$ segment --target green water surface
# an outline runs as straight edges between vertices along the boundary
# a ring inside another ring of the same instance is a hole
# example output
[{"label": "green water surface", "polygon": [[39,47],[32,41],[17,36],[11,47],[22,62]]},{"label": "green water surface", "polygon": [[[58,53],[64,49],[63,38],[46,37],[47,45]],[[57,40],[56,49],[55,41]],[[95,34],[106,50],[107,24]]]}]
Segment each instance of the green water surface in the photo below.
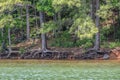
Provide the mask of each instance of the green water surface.
[{"label": "green water surface", "polygon": [[120,60],[116,60],[108,61],[110,60],[102,61],[59,61],[41,60],[0,60],[0,80],[120,80]]}]

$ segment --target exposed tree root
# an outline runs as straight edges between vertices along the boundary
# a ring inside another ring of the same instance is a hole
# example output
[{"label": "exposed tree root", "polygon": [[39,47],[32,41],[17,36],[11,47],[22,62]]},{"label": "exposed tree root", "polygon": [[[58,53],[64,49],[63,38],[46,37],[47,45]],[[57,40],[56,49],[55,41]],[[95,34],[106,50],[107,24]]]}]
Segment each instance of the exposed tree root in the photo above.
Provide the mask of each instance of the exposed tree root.
[{"label": "exposed tree root", "polygon": [[63,51],[58,50],[60,51],[52,50],[47,50],[43,51],[39,49],[33,49],[29,50],[22,54],[20,54],[20,51],[14,51],[2,53],[0,55],[0,59],[45,59],[60,60],[65,59],[69,60],[78,59],[119,59],[120,57],[120,48],[116,48],[111,50],[105,50],[107,49],[98,51],[97,50],[91,49],[87,50],[86,52],[82,53],[75,54],[75,52],[67,51],[63,50],[65,51],[61,50]]}]

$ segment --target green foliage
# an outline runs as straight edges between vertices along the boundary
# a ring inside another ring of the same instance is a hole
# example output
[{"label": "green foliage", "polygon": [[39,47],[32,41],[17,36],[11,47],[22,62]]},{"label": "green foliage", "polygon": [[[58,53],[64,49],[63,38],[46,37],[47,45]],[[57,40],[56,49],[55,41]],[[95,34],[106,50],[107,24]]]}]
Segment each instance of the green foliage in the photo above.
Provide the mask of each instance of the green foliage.
[{"label": "green foliage", "polygon": [[117,47],[119,47],[120,45],[120,41],[117,41],[113,42],[103,42],[101,46],[104,48],[112,48],[110,49]]},{"label": "green foliage", "polygon": [[22,54],[26,51],[25,50],[24,48],[20,48],[20,54]]},{"label": "green foliage", "polygon": [[92,38],[93,36],[97,31],[97,29],[95,25],[91,19],[91,18],[86,16],[86,18],[79,18],[75,20],[71,28],[70,29],[70,33],[74,33],[73,32],[81,39],[86,38]]},{"label": "green foliage", "polygon": [[65,32],[61,32],[61,35],[60,33],[56,39],[55,37],[55,41],[54,39],[52,43],[51,46],[64,47],[73,47],[74,45],[73,41],[69,40],[71,39],[71,35],[67,32],[69,31],[63,31]]},{"label": "green foliage", "polygon": [[11,34],[11,41],[14,41],[15,37],[15,34]]},{"label": "green foliage", "polygon": [[[101,41],[107,41],[107,37],[108,39],[110,35],[110,39],[114,40],[118,39],[116,40],[120,40],[120,36],[119,38],[120,32],[119,33],[120,28],[117,26],[105,26],[101,28],[101,35],[100,33],[101,37]],[[115,28],[116,27],[118,28]],[[116,30],[116,31],[115,32],[115,30]]]},{"label": "green foliage", "polygon": [[44,23],[44,28],[43,26],[40,30],[40,33],[45,33],[49,32],[58,28],[57,24],[53,21],[49,21],[49,22]]},{"label": "green foliage", "polygon": [[117,42],[110,42],[109,44],[109,48],[113,48],[118,47],[120,46],[120,41],[115,41]]},{"label": "green foliage", "polygon": [[83,48],[87,49],[93,47],[93,43],[91,42],[85,42],[87,43],[83,44]]},{"label": "green foliage", "polygon": [[[57,32],[58,30],[58,38],[57,36],[53,43],[54,46],[67,47],[78,47],[83,46],[81,47],[87,48],[93,46],[93,37],[98,31],[95,25],[95,21],[91,19],[90,15],[91,11],[91,0],[0,0],[0,28],[4,28],[7,30],[3,32],[5,36],[1,36],[0,34],[0,45],[4,39],[8,44],[8,31],[7,33],[8,28],[11,28],[11,39],[14,43],[14,39],[19,37],[21,33],[25,35],[26,35],[26,6],[29,6],[29,14],[30,30],[30,34],[31,38],[35,38],[42,33],[46,33],[54,31],[53,30]],[[101,28],[100,32],[101,37],[101,41],[107,41],[107,37],[108,37],[112,34],[110,33],[114,33],[114,35],[115,39],[120,39],[119,34],[120,36],[120,30],[119,25],[116,25],[120,22],[119,15],[117,13],[118,11],[116,10],[120,10],[120,0],[100,0],[100,9],[96,12],[93,8],[93,14],[98,15],[100,18],[100,24]],[[44,18],[45,20],[43,26],[45,27],[39,28],[40,24],[37,24],[41,22],[39,22],[40,15],[37,13],[41,12],[45,13],[43,20]],[[117,46],[120,44],[117,42],[113,43],[110,43],[108,47],[113,47]],[[80,40],[77,39],[76,41],[72,40],[71,34],[72,34],[76,35],[79,39]],[[16,29],[15,28],[19,28],[17,29],[21,31],[19,32],[18,30],[17,35],[15,31]],[[53,17],[57,19],[53,20]],[[111,24],[109,24],[109,21],[111,21]],[[37,25],[38,28],[37,29],[35,25]],[[113,22],[113,24],[111,20],[115,21]],[[105,22],[105,26],[104,24],[103,22]],[[55,15],[55,16],[52,15],[56,14]],[[37,23],[35,23],[36,20]],[[35,12],[36,9],[36,14]]]},{"label": "green foliage", "polygon": [[67,6],[71,8],[74,7],[78,7],[78,9],[81,5],[81,0],[53,0],[52,6],[54,7],[56,12],[60,11],[65,5],[69,5]]},{"label": "green foliage", "polygon": [[[113,7],[110,5],[101,5],[100,8],[100,10],[98,10],[97,15],[100,15],[98,16],[104,19],[107,19],[111,17],[113,13],[111,9]],[[108,14],[109,14],[109,15],[108,16]]]},{"label": "green foliage", "polygon": [[39,29],[33,28],[32,29],[32,30],[30,34],[30,37],[34,39],[37,38],[39,38],[37,37],[41,34],[40,30],[42,29],[37,28]]},{"label": "green foliage", "polygon": [[[95,24],[90,17],[89,15],[88,17],[89,8],[88,4],[83,0],[58,0],[60,1],[56,0],[53,0],[53,5],[55,8],[56,9],[60,11],[61,10],[62,10],[62,9],[66,4],[68,6],[68,10],[70,7],[72,11],[70,13],[74,14],[72,17],[74,22],[73,23],[70,29],[70,33],[75,33],[80,39],[88,37],[86,38],[92,38],[95,33],[97,33],[98,30],[97,29],[95,25]],[[76,9],[75,11],[73,10]],[[61,5],[61,8],[60,7]]]},{"label": "green foliage", "polygon": [[120,1],[118,0],[106,0],[106,4],[101,4],[100,8],[97,13],[101,18],[106,19],[110,18],[114,13],[113,12],[114,9],[120,9],[119,5],[120,7]]},{"label": "green foliage", "polygon": [[55,41],[54,39],[51,45],[51,46],[64,47],[80,47],[80,46],[84,48],[88,48],[93,46],[93,40],[88,38],[83,38],[85,39],[79,40],[80,39],[73,40],[73,38],[72,38],[70,33],[67,32],[69,31],[66,31],[62,32],[60,35],[59,33],[59,37],[55,38]]},{"label": "green foliage", "polygon": [[5,10],[10,11],[14,8],[14,4],[15,5],[23,2],[20,0],[0,0],[0,12],[4,12]]},{"label": "green foliage", "polygon": [[111,26],[105,26],[101,28],[100,33],[101,31],[100,37],[101,35],[101,42],[106,41],[107,41],[107,36],[109,36],[109,35],[112,31]]},{"label": "green foliage", "polygon": [[7,44],[8,39],[7,34],[8,36],[8,28],[3,28],[3,32],[4,32],[2,37],[2,29],[0,29],[1,30],[0,33],[1,31],[0,36],[0,44],[1,46],[3,41],[5,41]]},{"label": "green foliage", "polygon": [[93,46],[93,39],[87,38],[85,38],[81,40],[77,40],[75,44],[74,45],[78,47],[80,47],[80,46],[84,48],[89,48]]},{"label": "green foliage", "polygon": [[37,6],[36,6],[38,11],[40,11],[44,12],[49,15],[53,15],[54,14],[54,10],[52,6],[52,0],[40,0],[37,2]]},{"label": "green foliage", "polygon": [[16,22],[11,15],[3,15],[2,17],[1,15],[0,22],[0,28],[7,27],[14,27],[14,25]]},{"label": "green foliage", "polygon": [[120,9],[119,5],[120,7],[120,0],[111,0],[112,7],[115,8],[119,8]]}]

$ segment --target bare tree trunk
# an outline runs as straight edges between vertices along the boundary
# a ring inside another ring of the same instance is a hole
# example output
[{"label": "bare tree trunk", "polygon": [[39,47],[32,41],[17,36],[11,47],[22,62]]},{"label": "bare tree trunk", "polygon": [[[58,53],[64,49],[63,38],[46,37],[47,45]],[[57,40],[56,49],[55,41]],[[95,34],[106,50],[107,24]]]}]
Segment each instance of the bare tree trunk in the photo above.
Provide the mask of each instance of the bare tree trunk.
[{"label": "bare tree trunk", "polygon": [[[56,24],[57,22],[57,18],[56,14],[54,14],[53,19]],[[53,30],[54,36],[55,37],[57,37],[56,29]]]},{"label": "bare tree trunk", "polygon": [[94,22],[95,22],[95,18],[96,6],[96,0],[91,0],[90,3],[91,10],[90,15]]},{"label": "bare tree trunk", "polygon": [[4,35],[4,31],[3,33],[4,29],[2,27],[1,31],[2,43],[5,41],[3,39]]},{"label": "bare tree trunk", "polygon": [[12,50],[11,49],[11,39],[10,32],[10,28],[8,28],[8,37],[9,49],[8,47],[9,51],[9,55],[8,53],[7,58],[9,58],[11,54]]},{"label": "bare tree trunk", "polygon": [[36,28],[38,29],[37,17],[37,10],[35,8],[35,20]]},{"label": "bare tree trunk", "polygon": [[58,22],[59,27],[58,32],[60,31],[62,27],[61,20],[61,11],[59,11],[58,14],[58,20],[59,24]]},{"label": "bare tree trunk", "polygon": [[2,28],[1,31],[2,42],[1,46],[1,50],[3,53],[7,51],[8,51],[8,50],[6,43],[7,45],[6,40],[4,37],[4,33],[5,29],[4,31],[5,28]]},{"label": "bare tree trunk", "polygon": [[[42,44],[42,50],[45,51],[47,50],[47,46],[46,35],[47,34],[43,33],[41,34]],[[40,23],[41,27],[44,27],[44,16],[43,12],[39,12],[40,18]]]},{"label": "bare tree trunk", "polygon": [[[99,50],[100,48],[100,24],[99,26],[100,23],[99,22],[100,20],[98,15],[96,15],[96,17],[95,22],[98,29],[98,31],[96,35],[96,38],[94,48],[95,50]],[[96,0],[96,12],[98,10],[100,5],[98,4],[100,4],[99,1],[100,0]]]},{"label": "bare tree trunk", "polygon": [[9,49],[11,52],[11,39],[10,32],[10,28],[8,28],[8,35],[9,45]]},{"label": "bare tree trunk", "polygon": [[1,31],[2,43],[1,47],[2,49],[3,51],[4,49],[4,45],[5,47],[4,41],[5,41],[3,37],[4,37],[4,34],[3,29],[2,27]]},{"label": "bare tree trunk", "polygon": [[30,30],[29,17],[29,7],[30,6],[26,5],[26,19],[27,31],[27,39],[30,39]]}]

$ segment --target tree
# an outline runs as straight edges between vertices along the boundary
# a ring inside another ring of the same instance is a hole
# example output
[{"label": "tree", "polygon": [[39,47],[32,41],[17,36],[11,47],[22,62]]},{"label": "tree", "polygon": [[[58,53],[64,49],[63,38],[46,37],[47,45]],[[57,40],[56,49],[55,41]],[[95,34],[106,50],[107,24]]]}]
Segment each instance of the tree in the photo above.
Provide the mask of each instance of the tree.
[{"label": "tree", "polygon": [[30,39],[30,29],[29,16],[29,7],[30,6],[26,5],[26,21],[27,29],[26,27],[27,32],[26,30],[27,34],[27,39]]},{"label": "tree", "polygon": [[90,11],[89,13],[90,8],[89,5],[89,1],[87,0],[88,1],[82,0],[69,0],[63,1],[65,0],[61,0],[57,1],[59,0],[54,0],[53,3],[53,5],[57,12],[58,11],[62,9],[67,6],[69,10],[70,8],[72,11],[68,14],[75,14],[71,16],[73,20],[73,23],[70,29],[70,33],[74,33],[75,34],[81,39],[88,37],[86,38],[92,38],[92,37],[97,31],[97,27],[96,29],[95,24],[89,15]]},{"label": "tree", "polygon": [[[100,27],[99,23],[100,25],[100,20],[98,15],[96,15],[95,23],[98,30],[97,34],[96,35],[95,43],[94,48],[95,50],[99,50],[100,48]],[[99,0],[96,0],[96,11],[99,10],[100,4]],[[93,3],[93,5],[94,5],[94,4]]]},{"label": "tree", "polygon": [[[0,3],[0,13],[1,11],[0,18],[0,27],[6,29],[8,29],[7,33],[8,31],[8,36],[9,50],[9,54],[11,54],[11,34],[10,36],[11,33],[10,28],[13,27],[14,27],[14,25],[16,22],[13,17],[12,14],[14,8],[14,4],[15,5],[19,3],[21,3],[21,1],[19,0],[11,0],[7,1],[5,0],[1,0]],[[2,34],[3,34],[3,33],[2,32]]]},{"label": "tree", "polygon": [[[47,15],[53,15],[52,2],[52,0],[39,0],[37,3],[37,10],[39,11],[40,19],[41,28],[44,28],[44,24],[45,14],[44,16],[45,12]],[[47,46],[46,35],[43,31],[41,35],[42,43],[42,49],[43,51],[47,50]]]},{"label": "tree", "polygon": [[[46,38],[46,34],[44,33],[41,34],[42,44],[42,50],[45,51],[47,50],[47,45]],[[40,18],[40,22],[42,29],[44,26],[44,13],[43,12],[39,12]]]}]

